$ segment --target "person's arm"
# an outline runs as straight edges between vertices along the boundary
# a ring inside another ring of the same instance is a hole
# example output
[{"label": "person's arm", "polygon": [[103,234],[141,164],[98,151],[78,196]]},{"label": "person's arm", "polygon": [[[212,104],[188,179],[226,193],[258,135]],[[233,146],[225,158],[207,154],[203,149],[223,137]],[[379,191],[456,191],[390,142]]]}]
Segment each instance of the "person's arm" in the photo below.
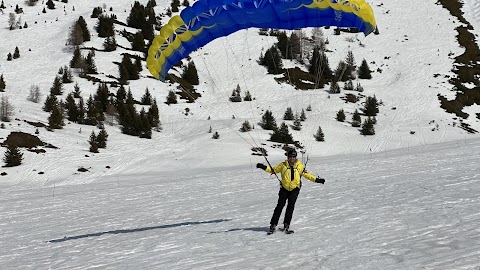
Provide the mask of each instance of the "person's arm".
[{"label": "person's arm", "polygon": [[313,182],[318,183],[324,184],[325,183],[325,179],[318,177],[316,177],[312,174],[305,171],[304,171],[302,175],[304,177],[309,180]]}]

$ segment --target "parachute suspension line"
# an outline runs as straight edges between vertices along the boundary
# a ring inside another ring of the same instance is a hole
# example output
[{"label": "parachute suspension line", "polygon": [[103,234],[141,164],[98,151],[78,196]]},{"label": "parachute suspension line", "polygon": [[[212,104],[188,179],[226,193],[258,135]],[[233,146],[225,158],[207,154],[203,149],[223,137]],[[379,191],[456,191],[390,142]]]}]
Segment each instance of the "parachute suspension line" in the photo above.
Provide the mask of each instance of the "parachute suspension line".
[{"label": "parachute suspension line", "polygon": [[[209,77],[211,78],[212,85],[212,89],[215,90],[215,88],[219,90],[220,90],[219,86],[217,85],[211,72],[210,71],[209,66],[213,67],[215,66],[210,63],[212,65],[207,64],[205,59],[201,56],[200,56],[207,72]],[[258,144],[256,141],[249,132],[246,132],[252,141],[250,142],[238,133],[238,131],[227,126],[230,130],[231,130],[238,136],[248,143],[252,148],[259,148]],[[235,111],[228,101],[228,98],[225,98],[225,95],[223,99],[226,103],[230,110],[234,112],[234,116],[235,115]],[[221,91],[217,91],[221,93],[223,92]]]},{"label": "parachute suspension line", "polygon": [[[251,61],[251,57],[249,48],[250,48],[248,41],[248,33],[249,29],[248,28],[243,31],[245,33],[243,40],[246,45],[242,47],[246,49],[248,54],[248,58],[247,62],[248,62],[250,67],[249,70],[250,74],[250,78],[254,78],[253,69]],[[244,73],[243,72],[243,63],[239,63],[237,56],[234,51],[232,45],[228,39],[226,39],[226,42],[232,52],[234,58],[237,63],[240,64],[243,82],[247,91],[251,94],[251,89],[249,90],[250,86],[247,81]],[[249,103],[250,107],[249,113],[251,114],[250,119],[256,119],[257,116],[255,112],[258,107],[258,101],[257,99],[253,99],[247,103]],[[254,128],[255,120],[253,120],[252,124],[255,134],[257,138],[261,138],[261,131]],[[263,152],[260,146],[256,148]],[[257,106],[253,106],[253,101],[257,105]],[[245,55],[245,50],[241,55]],[[250,138],[251,136],[249,131]]]},{"label": "parachute suspension line", "polygon": [[262,151],[263,156],[271,170],[271,174],[276,176],[277,179],[280,183],[281,185],[281,181],[280,179],[274,170],[274,168],[269,161],[266,156],[264,151]]},{"label": "parachute suspension line", "polygon": [[[181,90],[188,96],[195,100],[195,96],[194,98],[193,95],[187,91],[185,89],[182,85],[180,81],[176,80],[175,77],[171,76],[170,76],[172,79],[174,81],[178,83],[179,83]],[[226,125],[222,125],[225,127],[229,129],[239,136],[241,139],[248,143],[251,147],[255,147],[253,144],[241,136],[234,130],[230,127]],[[208,106],[197,100],[195,101],[197,103],[211,114],[214,115],[208,108]]]},{"label": "parachute suspension line", "polygon": [[[227,55],[233,55],[233,58],[239,68],[241,75],[241,79],[243,80],[243,84],[248,92],[251,93],[249,84],[246,80],[246,77],[243,71],[243,63],[238,58],[232,45],[228,38],[222,39],[222,44],[226,53],[228,53],[227,47],[230,51],[232,53]],[[250,108],[249,113],[251,114],[250,119],[256,119],[255,111],[256,111],[252,104],[252,101],[248,101]],[[244,29],[244,35],[243,40],[246,45],[242,48],[249,48],[248,43],[248,29]],[[260,149],[259,145],[248,130],[247,132],[249,136],[255,144],[257,149]],[[253,129],[258,138],[260,138],[260,131]],[[235,79],[238,85],[241,85],[238,83],[239,79],[235,75]],[[251,72],[254,68],[249,68]],[[250,53],[248,53],[249,58],[250,60]],[[255,125],[254,121],[251,125]],[[240,118],[237,115],[236,118]],[[229,107],[233,110],[231,106]],[[248,61],[250,64],[251,65],[250,61]],[[240,124],[243,125],[243,123]],[[244,55],[246,54],[241,54]],[[250,76],[253,77],[255,76]]]}]

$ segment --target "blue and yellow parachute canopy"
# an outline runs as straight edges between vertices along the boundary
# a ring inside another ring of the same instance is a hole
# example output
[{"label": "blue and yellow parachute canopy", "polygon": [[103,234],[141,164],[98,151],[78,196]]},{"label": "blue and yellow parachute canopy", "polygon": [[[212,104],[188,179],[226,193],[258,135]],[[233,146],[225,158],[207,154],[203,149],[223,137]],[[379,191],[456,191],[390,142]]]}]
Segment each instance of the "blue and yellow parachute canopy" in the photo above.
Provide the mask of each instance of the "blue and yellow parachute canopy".
[{"label": "blue and yellow parachute canopy", "polygon": [[164,81],[169,69],[191,52],[203,46],[216,38],[228,35],[239,30],[252,27],[263,28],[285,29],[289,30],[308,27],[316,27],[331,26],[355,28],[367,35],[375,30],[376,24],[372,7],[364,0],[199,0],[190,7],[185,8],[180,14],[171,18],[168,23],[162,27],[149,49],[147,60],[147,66],[151,74],[158,79]]}]

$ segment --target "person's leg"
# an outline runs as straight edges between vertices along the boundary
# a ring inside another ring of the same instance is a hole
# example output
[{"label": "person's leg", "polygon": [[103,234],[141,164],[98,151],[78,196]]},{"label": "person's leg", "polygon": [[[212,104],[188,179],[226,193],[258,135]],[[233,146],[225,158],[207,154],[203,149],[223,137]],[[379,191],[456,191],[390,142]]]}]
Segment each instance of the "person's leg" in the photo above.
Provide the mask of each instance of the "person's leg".
[{"label": "person's leg", "polygon": [[288,198],[288,202],[285,214],[284,222],[285,228],[286,228],[290,225],[293,214],[294,209],[296,201],[298,197],[300,189],[296,188],[295,189],[289,192],[287,198]]},{"label": "person's leg", "polygon": [[288,197],[288,191],[281,187],[279,192],[278,195],[278,201],[272,216],[270,224],[276,226],[277,224]]}]

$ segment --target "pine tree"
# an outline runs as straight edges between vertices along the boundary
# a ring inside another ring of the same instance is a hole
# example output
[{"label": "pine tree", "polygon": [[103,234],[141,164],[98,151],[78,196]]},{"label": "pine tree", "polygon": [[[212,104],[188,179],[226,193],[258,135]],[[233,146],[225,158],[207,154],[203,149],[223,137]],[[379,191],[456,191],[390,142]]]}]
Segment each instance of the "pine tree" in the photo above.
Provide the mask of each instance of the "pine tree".
[{"label": "pine tree", "polygon": [[360,133],[363,135],[374,135],[375,133],[374,125],[370,116],[363,122]]},{"label": "pine tree", "polygon": [[252,127],[250,123],[248,122],[250,121],[245,120],[242,124],[241,128],[238,130],[241,132],[247,132],[252,130]]},{"label": "pine tree", "polygon": [[6,85],[3,74],[1,74],[0,77],[0,92],[4,92],[6,88]]},{"label": "pine tree", "polygon": [[106,83],[100,83],[94,96],[93,97],[96,106],[101,112],[105,112],[109,103],[109,97],[110,93],[108,87]]},{"label": "pine tree", "polygon": [[299,36],[295,33],[292,33],[290,36],[288,43],[288,47],[287,52],[286,59],[295,59],[301,52],[301,47],[300,40]]},{"label": "pine tree", "polygon": [[336,119],[336,120],[340,122],[344,122],[345,121],[345,117],[346,117],[343,109],[341,109],[337,112]]},{"label": "pine tree", "polygon": [[7,149],[4,155],[3,161],[5,162],[5,167],[12,167],[21,165],[23,158],[23,153],[21,153],[20,148],[15,145],[7,145]]},{"label": "pine tree", "polygon": [[13,54],[9,53],[7,55],[7,61],[12,61],[13,59],[12,55]]},{"label": "pine tree", "polygon": [[79,111],[72,93],[70,93],[67,95],[66,102],[67,114],[67,118],[69,121],[76,122],[78,121]]},{"label": "pine tree", "polygon": [[155,0],[149,0],[146,7],[148,8],[152,8],[156,6],[157,6],[157,4]]},{"label": "pine tree", "polygon": [[56,76],[53,83],[52,87],[50,89],[50,93],[53,95],[62,95],[63,93],[63,87],[62,78],[58,76]]},{"label": "pine tree", "polygon": [[49,96],[47,96],[42,109],[46,112],[51,112],[54,106],[56,106],[58,102],[56,95],[55,95],[51,93]]},{"label": "pine tree", "polygon": [[173,104],[177,104],[177,98],[176,93],[172,90],[170,90],[167,96],[166,102],[164,102],[168,105]]},{"label": "pine tree", "polygon": [[291,107],[288,107],[285,112],[283,118],[283,120],[294,120],[294,115]]},{"label": "pine tree", "polygon": [[150,123],[150,121],[148,117],[148,114],[146,113],[144,108],[142,108],[139,115],[140,126],[139,129],[139,137],[142,138],[146,138],[151,139],[152,137],[152,133]]},{"label": "pine tree", "polygon": [[278,44],[277,42],[278,49],[280,52],[283,58],[287,58],[288,51],[289,41],[288,37],[285,31],[280,31],[277,36]]},{"label": "pine tree", "polygon": [[351,122],[352,127],[360,127],[361,123],[361,117],[358,111],[359,110],[355,110],[355,111],[352,117],[352,124]]},{"label": "pine tree", "polygon": [[172,0],[171,5],[171,11],[173,12],[177,12],[179,11],[180,1],[181,0]]},{"label": "pine tree", "polygon": [[98,149],[97,137],[94,131],[93,130],[90,136],[88,142],[90,146],[89,151],[93,153],[97,153],[99,152]]},{"label": "pine tree", "polygon": [[135,80],[139,79],[139,76],[138,71],[134,64],[133,64],[129,55],[125,54],[124,53],[120,67],[119,65],[120,81],[122,83],[126,83],[127,80]]},{"label": "pine tree", "polygon": [[100,7],[97,7],[93,8],[93,9],[92,13],[90,17],[93,18],[97,18],[103,13],[103,9]]},{"label": "pine tree", "polygon": [[305,111],[306,110],[302,109],[300,117],[300,121],[306,121],[307,117],[306,116]]},{"label": "pine tree", "polygon": [[[138,32],[134,34],[133,37],[131,44],[132,46],[132,50],[141,52],[145,52],[146,50],[146,46],[144,37],[142,33],[140,32]],[[136,3],[138,3],[137,1]]]},{"label": "pine tree", "polygon": [[80,98],[77,106],[78,110],[78,116],[77,120],[79,124],[81,124],[85,123],[85,114],[86,114],[84,101],[83,98]]},{"label": "pine tree", "polygon": [[355,69],[356,71],[356,65],[354,56],[352,51],[350,49],[347,53],[346,60],[345,58],[346,67],[345,74],[346,80],[352,80],[356,78],[356,74]]},{"label": "pine tree", "polygon": [[266,111],[262,117],[262,120],[260,124],[263,129],[268,130],[273,130],[277,129],[277,126],[276,121],[271,111],[267,110]]},{"label": "pine tree", "polygon": [[143,25],[146,24],[146,14],[145,7],[137,1],[136,0],[133,6],[127,19],[127,25],[130,27],[138,29],[142,29]]},{"label": "pine tree", "polygon": [[187,66],[184,71],[182,75],[182,78],[189,82],[190,84],[194,85],[198,85],[199,83],[198,73],[195,65],[193,61],[189,61],[191,62],[188,62]]},{"label": "pine tree", "polygon": [[151,105],[152,103],[152,97],[149,91],[148,87],[147,87],[144,94],[141,99],[141,104],[144,105]]},{"label": "pine tree", "polygon": [[220,136],[218,132],[217,131],[215,132],[214,133],[212,137],[214,139],[219,139]]},{"label": "pine tree", "polygon": [[48,0],[46,3],[46,4],[49,10],[50,8],[51,10],[55,9],[55,5],[52,0]]},{"label": "pine tree", "polygon": [[48,119],[49,125],[50,128],[55,129],[62,129],[64,124],[63,119],[63,115],[61,106],[58,104],[57,104],[52,108],[51,113]]},{"label": "pine tree", "polygon": [[298,114],[296,116],[295,114],[294,122],[292,128],[293,130],[300,131],[302,126],[300,118]]},{"label": "pine tree", "polygon": [[81,96],[81,92],[80,88],[78,84],[78,82],[77,82],[74,87],[73,96],[75,98],[80,98]]},{"label": "pine tree", "polygon": [[154,128],[156,131],[160,131],[162,129],[161,125],[161,121],[160,121],[158,105],[157,104],[156,99],[153,99],[153,101],[150,108],[148,112],[148,116],[150,121],[150,126]]},{"label": "pine tree", "polygon": [[360,67],[358,71],[358,75],[360,79],[370,79],[372,78],[371,71],[369,68],[367,61],[364,59],[363,59]]},{"label": "pine tree", "polygon": [[104,50],[108,52],[115,51],[117,47],[116,38],[115,40],[115,35],[107,37],[106,38],[103,44]]},{"label": "pine tree", "polygon": [[95,62],[93,57],[94,57],[95,54],[93,50],[90,50],[85,61],[85,65],[86,69],[84,71],[85,74],[98,74]]},{"label": "pine tree", "polygon": [[252,101],[252,97],[249,91],[247,89],[244,99],[244,101]]},{"label": "pine tree", "polygon": [[321,142],[325,141],[324,137],[324,133],[321,127],[319,126],[316,134],[314,134],[314,139],[315,137],[316,141],[323,141]]},{"label": "pine tree", "polygon": [[69,66],[65,66],[64,69],[64,71],[62,75],[62,83],[72,83],[73,81],[73,77],[72,72],[70,68],[67,67]]},{"label": "pine tree", "polygon": [[237,83],[237,87],[232,91],[232,95],[230,97],[230,101],[233,102],[240,102],[242,101],[241,94],[240,95],[241,91],[240,87]]},{"label": "pine tree", "polygon": [[96,140],[98,148],[106,148],[107,144],[108,134],[104,128],[102,128],[96,137]]},{"label": "pine tree", "polygon": [[104,38],[109,36],[113,36],[115,34],[114,29],[114,16],[108,16],[102,15],[98,17],[98,20],[96,29],[99,37],[103,37]]},{"label": "pine tree", "polygon": [[116,93],[116,103],[117,105],[125,102],[125,101],[127,94],[126,90],[125,89],[124,85],[121,85],[118,89]]},{"label": "pine tree", "polygon": [[17,59],[20,58],[20,53],[18,47],[15,47],[14,54],[13,55],[13,59]]},{"label": "pine tree", "polygon": [[377,100],[375,96],[371,97],[372,96],[368,96],[364,105],[364,107],[362,110],[365,115],[370,116],[376,116],[379,111],[378,104]]},{"label": "pine tree", "polygon": [[270,140],[274,142],[289,144],[290,143],[294,143],[292,135],[289,132],[287,124],[284,121],[280,126],[280,128],[274,130],[274,131],[271,135],[271,136]]},{"label": "pine tree", "polygon": [[281,58],[279,53],[276,47],[272,46],[271,48],[266,51],[264,56],[260,59],[260,63],[265,66],[267,67],[267,69],[268,73],[273,74],[278,74],[282,73],[282,68],[283,66]]},{"label": "pine tree", "polygon": [[73,51],[73,56],[70,62],[70,67],[73,68],[80,68],[84,66],[84,59],[80,51],[80,50],[79,46],[75,46],[74,53]]}]

